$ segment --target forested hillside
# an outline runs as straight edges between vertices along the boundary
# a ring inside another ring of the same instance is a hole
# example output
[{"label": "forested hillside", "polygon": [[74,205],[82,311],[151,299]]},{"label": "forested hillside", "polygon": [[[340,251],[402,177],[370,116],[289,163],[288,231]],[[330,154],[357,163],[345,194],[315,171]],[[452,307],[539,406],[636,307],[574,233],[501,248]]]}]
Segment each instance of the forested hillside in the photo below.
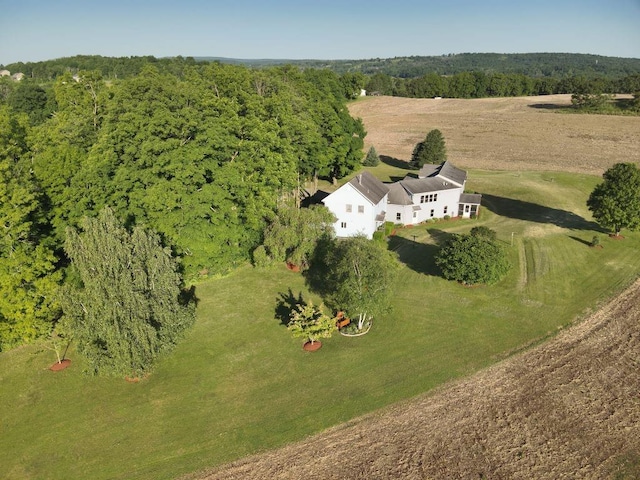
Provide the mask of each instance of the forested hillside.
[{"label": "forested hillside", "polygon": [[[486,73],[520,74],[532,77],[553,77],[558,78],[574,76],[616,78],[640,72],[640,59],[613,57],[585,54],[563,53],[534,53],[512,54],[490,53],[463,53],[434,56],[417,56],[352,60],[307,60],[295,62],[301,65],[314,68],[329,68],[339,73],[358,72],[368,75],[383,73],[390,76],[404,78],[415,78],[430,73],[441,75],[452,75],[464,72],[476,71]],[[248,62],[259,64],[257,60]]]},{"label": "forested hillside", "polygon": [[250,258],[250,252],[261,242],[263,227],[273,216],[279,201],[292,195],[299,182],[316,177],[341,178],[361,163],[364,133],[361,121],[352,119],[346,108],[347,87],[333,72],[282,67],[252,71],[245,67],[217,64],[184,65],[179,75],[152,63],[145,64],[138,75],[106,81],[99,71],[80,71],[74,78],[69,71],[57,77],[52,86],[28,81],[8,84],[0,109],[0,221],[3,225],[0,267],[0,350],[46,334],[60,311],[54,300],[68,261],[62,247],[69,227],[78,228],[84,216],[95,216],[106,205],[130,228],[137,225],[158,232],[165,243],[181,259],[186,275],[223,273]]}]

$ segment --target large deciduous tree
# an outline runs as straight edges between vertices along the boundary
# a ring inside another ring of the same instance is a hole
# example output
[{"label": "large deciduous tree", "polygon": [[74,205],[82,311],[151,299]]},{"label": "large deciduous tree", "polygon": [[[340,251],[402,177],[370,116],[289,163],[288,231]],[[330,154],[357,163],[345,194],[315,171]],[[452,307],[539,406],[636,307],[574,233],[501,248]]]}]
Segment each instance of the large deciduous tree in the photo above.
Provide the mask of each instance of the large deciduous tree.
[{"label": "large deciduous tree", "polygon": [[263,248],[271,260],[281,262],[286,261],[301,267],[303,270],[307,268],[316,246],[318,240],[332,237],[335,217],[324,205],[313,205],[308,208],[299,208],[289,205],[281,205],[276,213],[275,217],[265,229]]},{"label": "large deciduous tree", "polygon": [[60,274],[55,272],[57,259],[47,240],[42,200],[26,159],[28,122],[25,115],[13,116],[7,107],[0,107],[0,226],[0,312],[0,350],[31,341],[48,334],[58,314],[56,295],[57,286],[60,280]]},{"label": "large deciduous tree", "polygon": [[434,129],[427,133],[424,141],[417,144],[414,149],[411,162],[415,167],[419,168],[426,164],[440,164],[446,160],[446,148],[444,138],[440,130]]},{"label": "large deciduous tree", "polygon": [[324,257],[325,283],[323,289],[331,304],[338,309],[342,310],[352,319],[357,318],[358,329],[362,330],[367,322],[380,315],[389,311],[390,303],[391,287],[399,269],[399,265],[396,256],[385,248],[387,246],[360,236],[350,238],[335,240],[326,250]]},{"label": "large deciduous tree", "polygon": [[595,187],[587,201],[587,205],[593,216],[600,225],[613,231],[618,236],[623,228],[634,230],[640,226],[640,171],[634,163],[618,163],[607,170],[603,175],[604,181]]},{"label": "large deciduous tree", "polygon": [[85,355],[94,374],[141,376],[150,370],[158,356],[172,349],[185,330],[194,323],[194,305],[184,294],[176,262],[168,248],[163,248],[157,234],[136,226],[131,233],[116,219],[112,210],[107,207],[102,210],[97,218],[84,218],[83,231],[68,228],[65,249],[81,279],[82,286],[67,289],[63,299],[64,313],[71,318],[72,330],[80,352]]}]

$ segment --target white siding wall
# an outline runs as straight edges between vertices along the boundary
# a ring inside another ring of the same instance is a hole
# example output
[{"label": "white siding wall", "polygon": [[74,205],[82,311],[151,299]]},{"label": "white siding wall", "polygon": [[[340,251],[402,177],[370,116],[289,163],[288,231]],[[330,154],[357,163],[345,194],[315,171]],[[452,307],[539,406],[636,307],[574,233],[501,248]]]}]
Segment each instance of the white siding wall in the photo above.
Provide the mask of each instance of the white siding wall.
[{"label": "white siding wall", "polygon": [[[368,200],[349,184],[346,184],[324,199],[323,202],[327,207],[337,218],[334,228],[337,237],[348,237],[363,234],[368,238],[372,238],[373,234],[377,227],[375,220],[376,214],[383,210],[386,203],[386,196],[378,206],[374,206]],[[351,212],[347,211],[349,204]]]},{"label": "white siding wall", "polygon": [[[458,202],[463,189],[453,189],[414,195],[412,200],[414,204],[421,207],[416,216],[412,222],[405,222],[414,224],[423,222],[433,218],[442,218],[446,215],[453,217],[457,216],[458,212]],[[437,200],[432,201],[428,201],[431,195],[437,195]],[[426,198],[424,203],[419,203],[423,194]]]},{"label": "white siding wall", "polygon": [[[405,205],[387,204],[386,215],[386,221],[392,222],[395,224],[400,223],[404,224],[415,223],[413,220],[412,205]],[[398,214],[400,214],[400,219],[398,219]]]}]

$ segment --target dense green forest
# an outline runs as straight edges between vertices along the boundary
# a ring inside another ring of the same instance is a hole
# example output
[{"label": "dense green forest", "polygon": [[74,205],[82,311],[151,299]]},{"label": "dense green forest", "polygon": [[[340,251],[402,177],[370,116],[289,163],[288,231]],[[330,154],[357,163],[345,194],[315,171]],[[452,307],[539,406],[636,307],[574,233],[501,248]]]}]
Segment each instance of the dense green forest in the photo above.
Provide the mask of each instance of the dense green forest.
[{"label": "dense green forest", "polygon": [[291,198],[300,182],[316,177],[341,178],[361,164],[364,133],[363,124],[350,116],[345,104],[353,88],[331,70],[302,70],[287,66],[256,70],[218,63],[198,64],[184,61],[178,72],[152,62],[145,64],[137,75],[106,81],[100,71],[80,71],[73,77],[70,71],[57,76],[51,85],[28,80],[6,83],[0,100],[0,221],[3,226],[0,255],[0,350],[46,335],[60,313],[57,289],[67,279],[74,280],[63,245],[70,229],[82,228],[85,216],[94,217],[107,205],[129,230],[139,226],[156,233],[180,260],[187,277],[225,272],[249,259],[251,251],[262,242],[263,228],[273,218],[279,203]]}]

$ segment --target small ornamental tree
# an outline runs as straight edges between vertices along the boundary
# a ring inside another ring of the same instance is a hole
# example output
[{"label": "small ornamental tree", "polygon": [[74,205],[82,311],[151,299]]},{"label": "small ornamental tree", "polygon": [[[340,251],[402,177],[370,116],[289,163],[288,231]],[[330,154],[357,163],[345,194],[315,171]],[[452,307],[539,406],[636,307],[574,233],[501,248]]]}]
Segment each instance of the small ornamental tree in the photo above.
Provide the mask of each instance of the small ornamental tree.
[{"label": "small ornamental tree", "polygon": [[177,264],[169,249],[162,246],[158,235],[138,227],[131,232],[121,225],[110,208],[104,208],[97,218],[84,218],[82,232],[68,227],[65,249],[80,277],[81,285],[67,288],[62,299],[64,313],[68,316],[78,351],[87,358],[91,372],[95,374],[122,376],[140,376],[150,371],[156,359],[173,348],[186,329],[195,322],[195,304],[185,297]]},{"label": "small ornamental tree", "polygon": [[373,167],[377,166],[380,162],[380,160],[379,155],[378,155],[374,146],[371,146],[367,154],[363,163],[364,166],[368,166]]},{"label": "small ornamental tree", "polygon": [[437,128],[428,133],[424,141],[417,144],[414,149],[411,162],[415,167],[420,168],[426,164],[440,164],[447,160],[445,142],[442,133]]},{"label": "small ornamental tree", "polygon": [[303,338],[312,344],[316,342],[319,338],[329,338],[337,329],[336,320],[324,314],[322,305],[318,306],[313,305],[311,301],[307,302],[301,301],[295,307],[290,316],[290,320],[287,327],[292,333],[293,336]]},{"label": "small ornamental tree", "polygon": [[436,264],[442,271],[444,278],[451,280],[455,280],[467,285],[480,284],[494,284],[504,277],[511,267],[503,248],[497,243],[482,236],[472,235],[454,235],[441,249],[435,259]]},{"label": "small ornamental tree", "polygon": [[604,181],[595,187],[587,201],[587,205],[593,216],[600,225],[612,231],[617,237],[620,233],[621,229],[626,228],[633,231],[640,227],[640,171],[634,163],[618,163],[607,170],[603,175]]}]

